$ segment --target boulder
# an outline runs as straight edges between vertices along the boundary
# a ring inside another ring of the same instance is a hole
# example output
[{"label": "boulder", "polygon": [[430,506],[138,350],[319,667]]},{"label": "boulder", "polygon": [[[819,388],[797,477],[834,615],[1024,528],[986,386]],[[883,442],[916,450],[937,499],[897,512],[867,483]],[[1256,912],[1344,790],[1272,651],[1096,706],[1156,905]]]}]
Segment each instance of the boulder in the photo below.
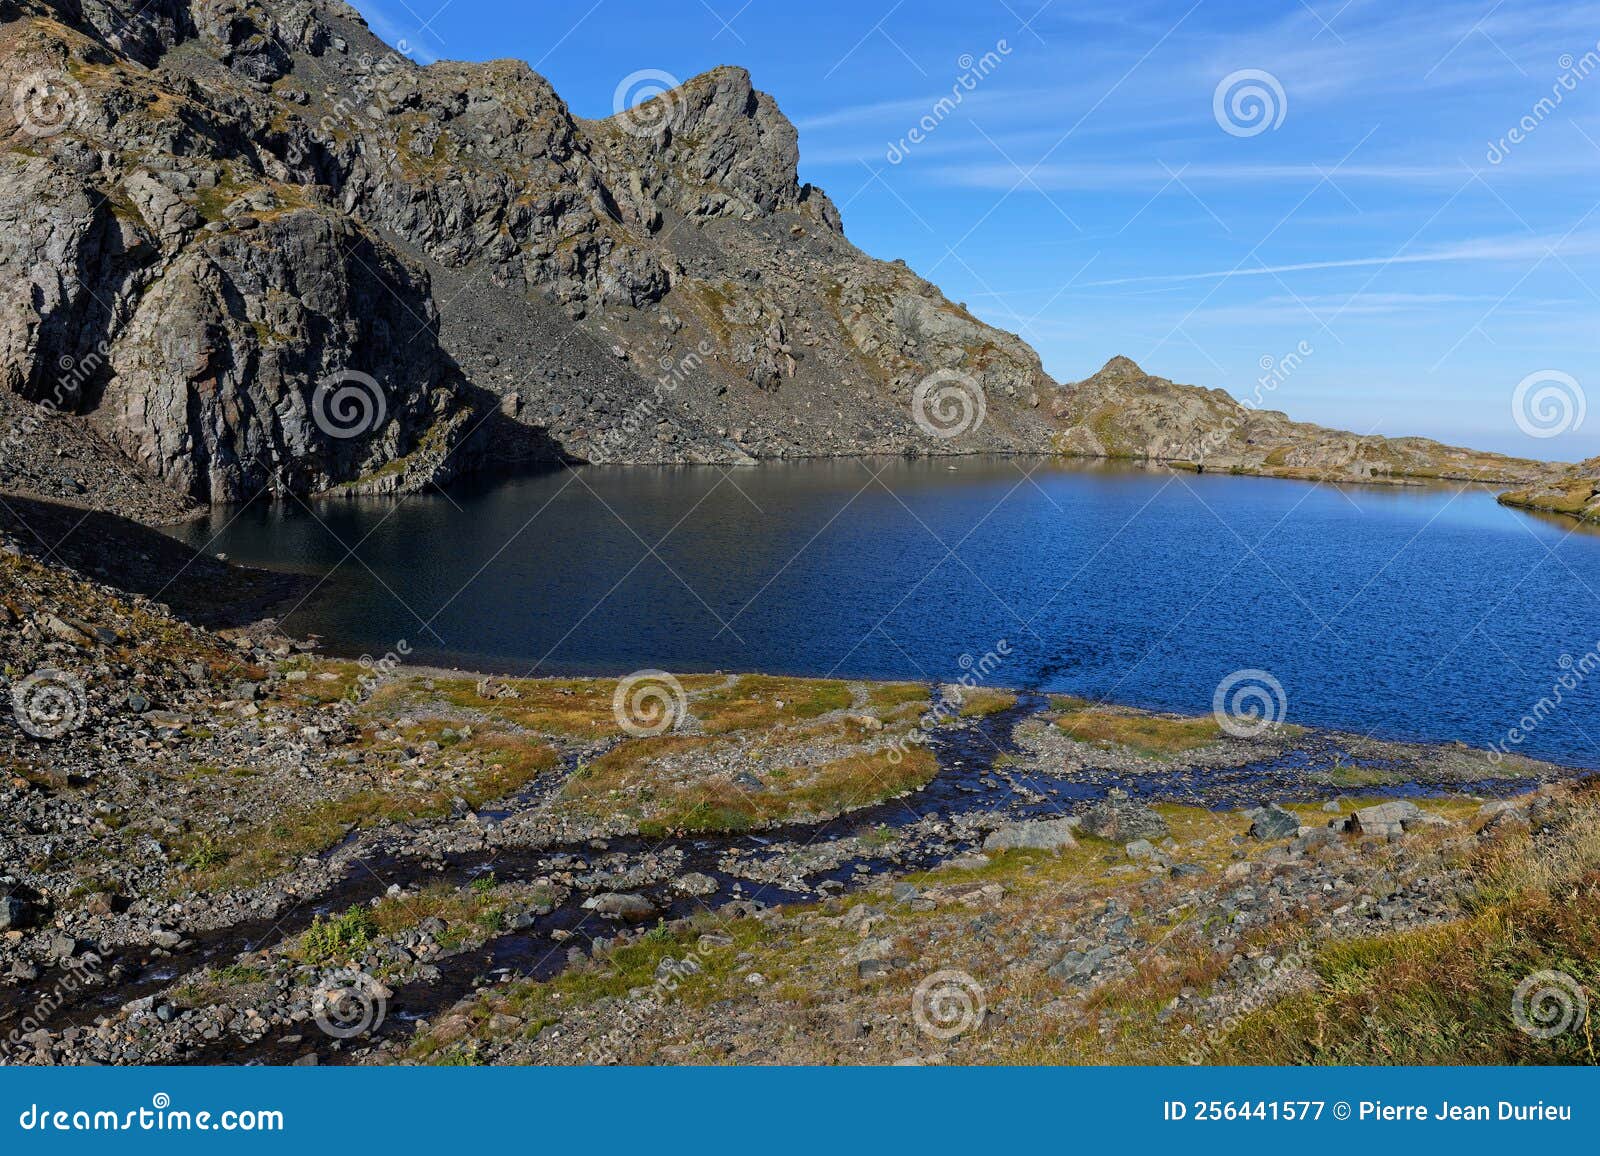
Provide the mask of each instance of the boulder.
[{"label": "boulder", "polygon": [[656,914],[657,909],[651,901],[640,895],[625,893],[601,893],[584,900],[583,907],[599,914],[634,921],[647,920]]},{"label": "boulder", "polygon": [[26,925],[30,913],[28,904],[22,899],[14,895],[0,896],[0,932],[18,929]]},{"label": "boulder", "polygon": [[1169,832],[1167,823],[1161,816],[1144,804],[1132,799],[1128,793],[1120,788],[1112,788],[1105,799],[1096,804],[1083,816],[1080,826],[1084,832],[1122,845],[1140,839],[1156,840],[1165,837]]},{"label": "boulder", "polygon": [[1057,850],[1077,846],[1073,831],[1079,822],[1075,817],[1062,819],[1008,823],[992,832],[983,843],[983,850],[987,852],[1016,849],[1035,850]]},{"label": "boulder", "polygon": [[716,879],[706,874],[695,872],[690,872],[674,880],[672,885],[674,889],[686,895],[701,897],[715,894],[719,888]]},{"label": "boulder", "polygon": [[1298,816],[1275,803],[1268,803],[1258,811],[1248,832],[1251,837],[1260,840],[1272,840],[1295,837],[1298,833],[1300,824]]},{"label": "boulder", "polygon": [[1423,814],[1416,804],[1406,800],[1395,800],[1374,806],[1357,809],[1351,816],[1347,827],[1350,833],[1390,838],[1397,837],[1404,833],[1406,820],[1415,820]]}]

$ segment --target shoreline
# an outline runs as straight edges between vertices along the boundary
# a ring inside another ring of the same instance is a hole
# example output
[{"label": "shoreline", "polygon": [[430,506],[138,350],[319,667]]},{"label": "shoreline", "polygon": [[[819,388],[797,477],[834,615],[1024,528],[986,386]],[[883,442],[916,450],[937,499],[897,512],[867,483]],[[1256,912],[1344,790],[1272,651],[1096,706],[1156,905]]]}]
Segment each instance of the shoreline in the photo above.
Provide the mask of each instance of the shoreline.
[{"label": "shoreline", "polygon": [[[601,1044],[575,1006],[571,1045],[520,1034],[524,1011],[479,1017],[471,1010],[502,989],[479,982],[484,969],[510,965],[518,975],[505,993],[538,1002],[622,970],[639,987],[627,961],[727,941],[761,954],[743,970],[778,967],[776,952],[835,951],[826,920],[845,920],[846,966],[873,983],[846,991],[859,1000],[908,970],[851,921],[906,920],[909,934],[935,910],[1003,912],[1036,937],[1044,927],[1025,899],[1031,874],[1078,888],[1094,926],[1152,886],[1232,890],[1243,867],[1309,872],[1294,894],[1318,896],[1351,866],[1428,873],[1439,838],[1465,840],[1544,793],[1584,789],[1547,765],[1548,786],[1531,776],[1484,784],[1456,751],[1285,727],[1242,738],[1199,720],[977,687],[952,711],[928,713],[943,692],[928,684],[789,679],[758,675],[684,676],[671,726],[656,734],[640,704],[607,679],[498,680],[438,667],[392,665],[365,687],[356,664],[271,647],[254,697],[192,708],[164,741],[166,771],[185,784],[193,829],[175,840],[176,867],[158,873],[119,855],[125,898],[74,900],[76,869],[33,885],[51,896],[51,923],[0,948],[32,981],[0,990],[0,1005],[24,1006],[55,979],[48,954],[63,929],[111,965],[86,992],[115,991],[112,1033],[77,1029],[100,1004],[73,1005],[36,1044],[57,1062],[120,1062],[105,1041],[134,1037],[144,1062],[414,1062],[454,1052],[465,1016],[485,1062],[548,1062]],[[295,1018],[317,981],[354,959],[383,985],[394,1016],[348,1054]],[[1142,952],[1138,939],[1110,940],[1116,951],[1082,959],[1070,934],[1038,966],[1075,984],[1117,981]],[[1374,926],[1367,911],[1328,914],[1327,934],[1406,927],[1431,909],[1404,903]],[[897,768],[884,755],[907,729],[927,728],[923,762]],[[99,797],[131,811],[166,797],[129,782],[130,794]],[[225,750],[252,749],[253,776],[229,782]],[[707,946],[709,981],[732,959]]]}]

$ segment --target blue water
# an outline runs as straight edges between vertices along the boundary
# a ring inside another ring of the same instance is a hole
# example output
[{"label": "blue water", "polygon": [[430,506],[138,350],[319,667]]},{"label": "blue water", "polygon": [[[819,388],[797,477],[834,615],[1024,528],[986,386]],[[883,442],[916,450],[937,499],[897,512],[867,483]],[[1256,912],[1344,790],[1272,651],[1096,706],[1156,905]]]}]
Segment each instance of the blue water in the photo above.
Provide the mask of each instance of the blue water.
[{"label": "blue water", "polygon": [[[329,573],[325,582],[284,619],[287,631],[321,635],[331,650],[378,655],[408,644],[413,660],[525,674],[746,670],[815,675],[954,680],[971,660],[1010,649],[988,681],[1181,711],[1209,711],[1218,681],[1241,667],[1268,670],[1285,688],[1289,720],[1393,737],[1498,743],[1563,675],[1562,655],[1578,659],[1600,642],[1600,537],[1565,522],[1505,509],[1485,490],[1334,487],[1273,480],[1068,467],[1034,459],[963,459],[954,464],[883,460],[774,464],[735,471],[712,467],[568,469],[451,495],[222,509],[180,531],[190,542],[239,561]],[[1576,765],[1600,768],[1600,670],[1511,749]]]}]

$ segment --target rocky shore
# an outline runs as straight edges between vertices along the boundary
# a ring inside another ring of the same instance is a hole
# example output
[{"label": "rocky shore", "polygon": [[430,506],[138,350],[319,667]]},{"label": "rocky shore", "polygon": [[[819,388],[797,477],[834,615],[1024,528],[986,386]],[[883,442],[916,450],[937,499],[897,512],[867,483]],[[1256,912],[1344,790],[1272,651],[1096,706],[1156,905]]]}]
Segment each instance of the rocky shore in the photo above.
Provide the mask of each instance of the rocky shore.
[{"label": "rocky shore", "polygon": [[[1593,811],[1592,793],[1553,765],[1284,726],[1240,737],[1212,718],[1191,719],[1019,692],[708,674],[628,686],[611,679],[506,679],[408,667],[395,655],[358,663],[326,659],[263,622],[205,627],[179,617],[165,597],[224,622],[224,607],[186,602],[182,584],[134,594],[53,560],[8,529],[0,559],[0,660],[14,708],[0,733],[0,1034],[8,1063],[1058,1061],[1227,1055],[1226,1024],[1317,988],[1316,953],[1358,937],[1411,934],[1465,917],[1482,855],[1521,840],[1530,850]],[[275,582],[214,560],[189,559],[234,585]],[[81,530],[84,565],[119,527],[91,521]]]}]

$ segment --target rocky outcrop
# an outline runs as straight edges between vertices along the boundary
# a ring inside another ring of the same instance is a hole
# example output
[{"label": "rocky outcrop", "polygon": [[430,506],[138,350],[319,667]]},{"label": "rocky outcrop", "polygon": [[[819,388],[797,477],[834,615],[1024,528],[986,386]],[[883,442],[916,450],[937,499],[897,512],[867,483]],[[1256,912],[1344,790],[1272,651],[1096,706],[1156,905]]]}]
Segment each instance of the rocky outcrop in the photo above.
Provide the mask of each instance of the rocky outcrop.
[{"label": "rocky outcrop", "polygon": [[1596,457],[1559,471],[1537,484],[1508,492],[1500,496],[1499,501],[1513,507],[1568,516],[1583,522],[1600,523],[1600,457]]},{"label": "rocky outcrop", "polygon": [[1454,447],[1424,438],[1390,438],[1350,433],[1298,422],[1260,404],[1278,385],[1270,376],[1249,405],[1220,389],[1205,389],[1151,376],[1126,357],[1114,357],[1094,376],[1067,386],[1060,415],[1065,427],[1056,440],[1057,448],[1066,455],[1138,460],[1197,470],[1347,482],[1469,481],[1516,486],[1549,476],[1554,469],[1547,463]]}]

